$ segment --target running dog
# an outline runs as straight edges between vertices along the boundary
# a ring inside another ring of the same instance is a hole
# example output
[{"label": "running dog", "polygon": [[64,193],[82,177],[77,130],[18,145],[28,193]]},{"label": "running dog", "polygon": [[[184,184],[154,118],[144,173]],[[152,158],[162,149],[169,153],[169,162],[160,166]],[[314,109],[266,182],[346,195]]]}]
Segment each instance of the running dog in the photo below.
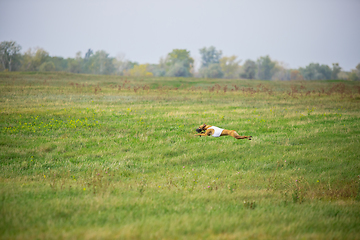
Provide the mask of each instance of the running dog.
[{"label": "running dog", "polygon": [[214,137],[227,136],[231,136],[237,139],[246,139],[251,140],[252,136],[240,136],[236,131],[232,130],[227,130],[219,128],[214,126],[204,124],[195,130],[200,134],[196,134],[195,136],[210,136],[210,135]]}]

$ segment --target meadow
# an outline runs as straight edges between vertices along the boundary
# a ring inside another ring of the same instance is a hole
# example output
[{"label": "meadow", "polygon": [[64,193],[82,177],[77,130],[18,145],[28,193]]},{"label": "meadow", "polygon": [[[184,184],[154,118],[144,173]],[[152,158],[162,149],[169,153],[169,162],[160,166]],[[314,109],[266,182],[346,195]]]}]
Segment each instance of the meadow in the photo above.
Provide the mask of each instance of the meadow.
[{"label": "meadow", "polygon": [[[138,78],[60,73],[1,73],[0,80],[0,239],[360,239],[360,83],[347,81],[271,81],[219,79],[173,78]],[[237,131],[241,135],[252,135],[252,140],[237,140],[231,137],[195,137],[195,129],[203,123]]]}]

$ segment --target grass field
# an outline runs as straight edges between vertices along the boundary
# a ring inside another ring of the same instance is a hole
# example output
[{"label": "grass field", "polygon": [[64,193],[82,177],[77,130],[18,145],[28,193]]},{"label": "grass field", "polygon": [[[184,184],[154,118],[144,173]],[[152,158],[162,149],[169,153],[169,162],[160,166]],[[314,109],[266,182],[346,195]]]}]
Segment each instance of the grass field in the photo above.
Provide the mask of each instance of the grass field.
[{"label": "grass field", "polygon": [[[341,81],[263,81],[183,78],[128,78],[116,76],[75,75],[63,73],[0,73],[0,239],[313,239],[360,239],[360,83]],[[195,129],[203,123],[234,130],[241,135],[253,135],[253,140],[237,140],[231,137],[194,137]]]}]

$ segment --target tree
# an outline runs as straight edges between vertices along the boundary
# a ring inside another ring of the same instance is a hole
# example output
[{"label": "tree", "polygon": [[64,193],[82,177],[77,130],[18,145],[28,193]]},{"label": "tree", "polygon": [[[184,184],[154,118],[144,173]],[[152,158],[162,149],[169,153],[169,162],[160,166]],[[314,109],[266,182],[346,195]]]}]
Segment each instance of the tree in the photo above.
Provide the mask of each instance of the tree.
[{"label": "tree", "polygon": [[41,48],[37,48],[35,54],[33,58],[34,63],[37,69],[39,68],[42,63],[46,62],[49,58],[49,53],[43,49]]},{"label": "tree", "polygon": [[290,80],[304,80],[303,76],[301,75],[299,70],[291,70],[290,73]]},{"label": "tree", "polygon": [[224,78],[237,78],[239,75],[240,66],[239,65],[241,61],[242,60],[236,60],[237,58],[237,56],[233,55],[234,56],[227,57],[223,57],[219,60],[220,62],[221,71],[224,73]]},{"label": "tree", "polygon": [[93,50],[92,49],[88,49],[88,50],[85,54],[82,65],[82,72],[87,73],[92,73],[91,69],[90,69],[94,59],[92,58],[93,54]]},{"label": "tree", "polygon": [[22,70],[29,71],[38,71],[40,66],[45,62],[49,60],[50,59],[49,54],[48,52],[41,48],[36,48],[36,50],[34,53],[30,47],[28,50],[28,51],[25,52],[22,59]]},{"label": "tree", "polygon": [[81,56],[81,52],[79,50],[76,54],[76,55],[75,59],[68,59],[68,70],[73,73],[79,73],[83,72],[82,70],[83,60]]},{"label": "tree", "polygon": [[202,77],[207,78],[221,78],[225,75],[224,74],[222,71],[220,64],[216,63],[212,63],[214,64],[211,64],[206,67],[200,69],[199,72]]},{"label": "tree", "polygon": [[19,53],[21,49],[21,46],[19,45],[14,41],[4,41],[0,43],[0,57],[3,69],[7,69],[10,71],[12,71],[14,65],[15,60],[18,60],[20,55]]},{"label": "tree", "polygon": [[281,62],[274,61],[276,62],[275,67],[273,69],[273,74],[272,79],[277,80],[290,80],[291,77],[290,76],[291,71],[287,68],[285,63]]},{"label": "tree", "polygon": [[163,64],[150,64],[149,66],[148,64],[147,70],[152,73],[153,73],[154,76],[165,76],[166,72],[166,68],[161,65]]},{"label": "tree", "polygon": [[331,77],[333,79],[338,79],[338,75],[341,71],[341,68],[338,63],[334,63],[331,65],[333,65]]},{"label": "tree", "polygon": [[246,61],[242,67],[240,77],[242,78],[249,79],[253,79],[255,78],[256,70],[256,63],[254,61],[250,60],[246,60]]},{"label": "tree", "polygon": [[257,70],[257,78],[263,80],[271,80],[271,79],[275,72],[275,68],[276,62],[273,62],[268,55],[267,56],[261,57],[257,60],[258,69]]},{"label": "tree", "polygon": [[184,64],[180,62],[174,64],[169,68],[168,69],[166,73],[166,76],[181,77],[189,77],[191,76],[190,69],[184,66]]},{"label": "tree", "polygon": [[90,64],[89,69],[93,74],[112,74],[115,70],[115,68],[113,64],[113,58],[110,58],[108,53],[103,50],[99,50],[101,51],[98,51],[93,55],[90,57],[91,66]]},{"label": "tree", "polygon": [[167,68],[166,74],[167,76],[171,76],[180,77],[180,76],[184,77],[188,77],[192,75],[191,70],[193,66],[194,60],[190,56],[190,52],[185,49],[175,49],[170,53],[169,53],[166,59],[166,70]]},{"label": "tree", "polygon": [[350,73],[348,76],[348,79],[351,81],[356,81],[360,80],[359,76],[358,76],[354,70],[351,72]]},{"label": "tree", "polygon": [[93,54],[93,50],[89,49],[88,50],[87,52],[86,52],[84,60],[89,60],[89,59]]},{"label": "tree", "polygon": [[351,73],[350,73],[348,78],[350,78],[348,79],[352,81],[356,81],[360,80],[360,62],[356,67],[356,69],[352,70]]},{"label": "tree", "polygon": [[222,51],[218,50],[213,46],[208,47],[210,48],[203,47],[205,48],[199,49],[199,51],[201,55],[201,66],[199,72],[199,73],[201,77],[210,78],[220,78],[224,76],[224,74],[220,65],[220,59],[222,55]]},{"label": "tree", "polygon": [[128,60],[125,58],[125,54],[121,53],[117,54],[116,58],[113,58],[112,63],[114,67],[114,72],[119,75],[126,75],[128,70],[132,69],[135,67],[133,66],[140,65],[136,62],[132,62]]},{"label": "tree", "polygon": [[207,67],[212,64],[218,64],[222,55],[222,51],[220,49],[218,52],[214,46],[211,46],[208,48],[205,47],[199,50],[199,51],[201,55],[202,62],[201,64],[201,68],[206,67]]},{"label": "tree", "polygon": [[27,70],[31,71],[35,71],[36,70],[32,60],[34,54],[31,49],[30,47],[24,54],[22,60],[22,65],[21,70],[25,71]]},{"label": "tree", "polygon": [[355,72],[360,80],[360,62],[356,67]]},{"label": "tree", "polygon": [[40,71],[44,72],[45,71],[55,71],[56,68],[55,67],[54,63],[50,61],[48,62],[44,62],[44,63],[40,65],[39,70]]},{"label": "tree", "polygon": [[50,57],[50,61],[54,64],[55,68],[54,72],[55,71],[66,71],[68,67],[68,63],[67,59],[65,59],[61,57]]},{"label": "tree", "polygon": [[132,76],[153,76],[153,73],[152,73],[147,70],[148,66],[148,64],[143,64],[139,65],[135,65],[132,69],[127,70],[127,75]]},{"label": "tree", "polygon": [[301,68],[299,69],[301,74],[304,78],[306,80],[316,80],[327,79],[331,79],[332,73],[332,71],[328,65],[321,65],[317,63],[310,63],[309,65],[304,68]]}]

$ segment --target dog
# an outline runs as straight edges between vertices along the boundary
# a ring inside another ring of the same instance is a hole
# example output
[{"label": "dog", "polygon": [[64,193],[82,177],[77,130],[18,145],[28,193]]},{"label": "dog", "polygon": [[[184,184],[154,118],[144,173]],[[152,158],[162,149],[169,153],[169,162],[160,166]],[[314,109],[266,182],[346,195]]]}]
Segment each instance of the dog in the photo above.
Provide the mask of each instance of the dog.
[{"label": "dog", "polygon": [[204,124],[195,130],[200,134],[196,134],[195,136],[210,136],[210,135],[214,137],[227,136],[231,136],[237,139],[246,139],[251,140],[252,136],[240,136],[236,131],[232,130],[227,130],[219,128],[214,126]]}]

